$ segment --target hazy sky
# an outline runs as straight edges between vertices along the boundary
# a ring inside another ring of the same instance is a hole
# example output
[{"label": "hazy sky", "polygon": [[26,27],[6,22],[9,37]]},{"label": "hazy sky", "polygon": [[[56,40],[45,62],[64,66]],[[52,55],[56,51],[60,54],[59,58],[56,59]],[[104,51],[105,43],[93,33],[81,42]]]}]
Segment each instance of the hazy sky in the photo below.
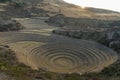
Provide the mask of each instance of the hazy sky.
[{"label": "hazy sky", "polygon": [[82,6],[85,6],[99,8],[108,9],[116,11],[119,11],[120,13],[120,0],[64,0],[64,1],[75,4]]}]

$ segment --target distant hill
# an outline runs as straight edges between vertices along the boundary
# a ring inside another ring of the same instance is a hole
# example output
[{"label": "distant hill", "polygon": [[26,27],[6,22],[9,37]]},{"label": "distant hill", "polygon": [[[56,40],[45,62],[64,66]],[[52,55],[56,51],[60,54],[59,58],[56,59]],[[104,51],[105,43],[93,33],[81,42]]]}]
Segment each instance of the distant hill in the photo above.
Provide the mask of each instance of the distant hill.
[{"label": "distant hill", "polygon": [[68,17],[80,18],[84,18],[99,19],[105,19],[116,20],[120,19],[120,13],[108,10],[93,8],[87,7],[83,9],[82,7],[70,4],[60,5],[62,6],[59,5],[47,4],[43,4],[37,7],[40,8],[50,12],[49,14],[54,15],[59,14],[63,14]]},{"label": "distant hill", "polygon": [[[75,4],[66,3],[65,1],[61,0],[9,0],[12,2],[9,2],[13,5],[7,5],[9,6],[5,7],[5,11],[2,14],[2,15],[4,14],[15,17],[20,16],[18,17],[23,17],[38,16],[44,16],[40,14],[44,12],[45,15],[46,13],[46,16],[53,16],[58,14],[62,14],[66,16],[66,17],[81,18],[99,19],[108,20],[120,20],[120,13],[118,12],[113,11],[109,10],[94,8],[89,7],[83,8],[81,6],[73,5]],[[18,6],[23,6],[23,7],[18,9],[18,8],[15,7],[20,7]],[[34,8],[36,10],[33,10],[33,6]],[[13,13],[15,12],[16,14]],[[32,7],[32,11],[31,9]],[[0,13],[1,14],[1,11]]]}]

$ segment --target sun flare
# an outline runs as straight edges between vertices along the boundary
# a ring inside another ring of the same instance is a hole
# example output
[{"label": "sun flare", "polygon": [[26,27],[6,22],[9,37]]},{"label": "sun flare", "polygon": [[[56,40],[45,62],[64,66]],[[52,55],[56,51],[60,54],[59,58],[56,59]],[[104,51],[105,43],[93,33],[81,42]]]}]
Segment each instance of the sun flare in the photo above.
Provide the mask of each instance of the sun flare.
[{"label": "sun flare", "polygon": [[83,9],[87,8],[85,6],[81,6],[82,10]]}]

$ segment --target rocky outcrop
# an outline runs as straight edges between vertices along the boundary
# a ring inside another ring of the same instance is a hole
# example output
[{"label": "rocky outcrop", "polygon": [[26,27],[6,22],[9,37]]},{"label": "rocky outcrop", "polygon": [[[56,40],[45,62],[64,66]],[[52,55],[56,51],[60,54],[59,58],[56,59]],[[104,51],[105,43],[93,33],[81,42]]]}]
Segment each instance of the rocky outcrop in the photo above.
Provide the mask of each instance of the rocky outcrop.
[{"label": "rocky outcrop", "polygon": [[1,32],[8,31],[13,31],[23,29],[25,28],[18,22],[14,20],[0,20],[0,30]]}]

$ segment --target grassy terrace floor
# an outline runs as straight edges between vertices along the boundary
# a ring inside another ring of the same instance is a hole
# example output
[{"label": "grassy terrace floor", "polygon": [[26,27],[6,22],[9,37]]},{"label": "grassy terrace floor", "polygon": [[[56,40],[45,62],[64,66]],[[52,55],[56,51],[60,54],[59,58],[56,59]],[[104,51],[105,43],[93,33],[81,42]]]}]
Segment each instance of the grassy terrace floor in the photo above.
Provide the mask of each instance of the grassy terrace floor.
[{"label": "grassy terrace floor", "polygon": [[[106,66],[106,67],[111,64],[117,60],[117,55],[111,50],[97,43],[89,41],[79,40],[62,36],[52,34],[52,32],[53,28],[45,23],[43,19],[38,20],[34,19],[18,19],[19,22],[26,27],[26,29],[16,32],[6,32],[0,33],[0,43],[3,45],[7,45],[15,52],[11,52],[11,50],[6,49],[7,52],[1,52],[1,62],[1,71],[2,71],[13,77],[19,78],[17,79],[20,80],[33,80],[37,79],[50,80],[89,80],[96,78],[103,80],[107,78],[108,80],[109,76],[109,75],[103,76],[105,75],[102,75],[104,72],[100,74],[93,73],[82,76],[78,75],[76,71],[82,72],[84,73],[88,71],[93,72],[95,72],[101,70]],[[78,70],[74,70],[74,67],[82,65],[83,63],[83,66],[81,66],[83,69],[78,68]],[[69,66],[62,64],[60,62],[64,57],[64,59],[63,63],[68,63]],[[41,63],[46,61],[46,60],[50,60],[50,65],[47,61],[47,64]],[[63,66],[67,67],[71,70],[65,70],[65,68],[61,66]],[[75,55],[80,55],[83,57],[75,58],[79,56],[77,56]],[[73,73],[71,74],[65,74],[69,72],[69,71]],[[62,69],[66,71],[62,74]],[[59,63],[59,66],[55,65]],[[72,67],[71,64],[75,64]],[[58,72],[59,73],[52,73],[54,72]],[[63,57],[63,55],[67,56]],[[56,68],[52,67],[56,66]],[[49,71],[53,71],[53,72],[49,72]],[[81,60],[78,59],[81,58]],[[70,69],[73,68],[73,70]],[[118,78],[118,77],[119,76],[115,77]],[[7,53],[9,54],[4,54]],[[56,54],[51,54],[54,53]],[[58,56],[55,55],[57,54]],[[43,59],[41,58],[44,57]],[[54,60],[57,59],[56,61]],[[45,66],[48,65],[50,66]],[[48,69],[45,68],[47,67]]]}]

